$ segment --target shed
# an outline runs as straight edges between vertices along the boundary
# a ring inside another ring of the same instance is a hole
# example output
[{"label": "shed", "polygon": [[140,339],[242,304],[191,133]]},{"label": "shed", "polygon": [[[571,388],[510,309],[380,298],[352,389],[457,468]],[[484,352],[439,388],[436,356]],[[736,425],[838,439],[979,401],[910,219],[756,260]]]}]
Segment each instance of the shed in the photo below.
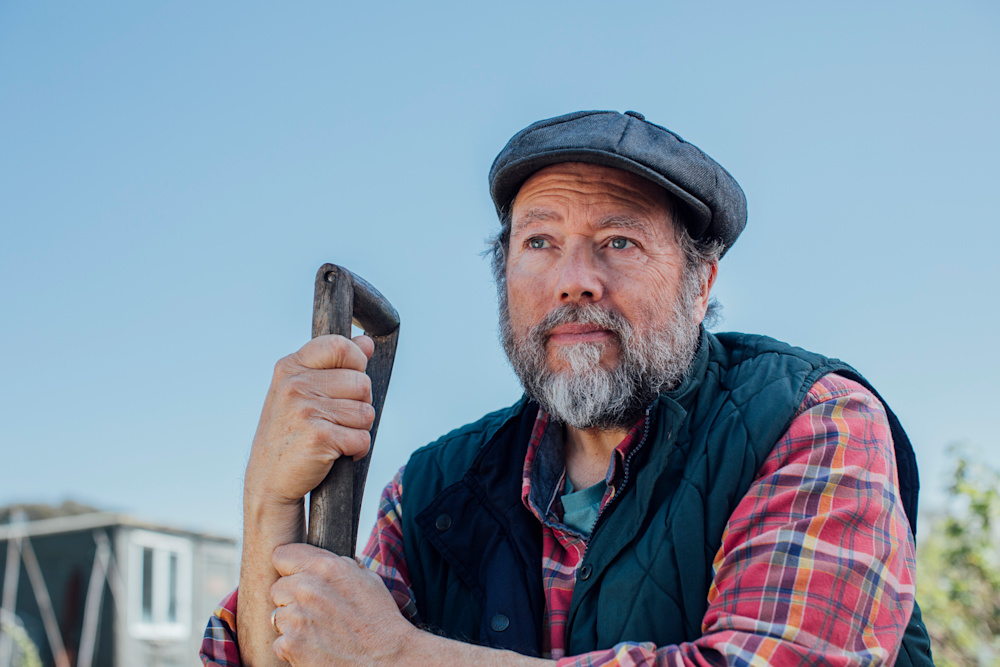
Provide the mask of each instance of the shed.
[{"label": "shed", "polygon": [[0,572],[4,572],[0,642],[0,666],[12,665],[12,657],[25,654],[25,635],[37,648],[42,665],[61,667],[192,667],[201,664],[198,655],[205,623],[221,599],[236,586],[238,578],[237,547],[235,539],[147,523],[124,515],[93,511],[85,514],[30,520],[13,516],[10,523],[0,526]]}]

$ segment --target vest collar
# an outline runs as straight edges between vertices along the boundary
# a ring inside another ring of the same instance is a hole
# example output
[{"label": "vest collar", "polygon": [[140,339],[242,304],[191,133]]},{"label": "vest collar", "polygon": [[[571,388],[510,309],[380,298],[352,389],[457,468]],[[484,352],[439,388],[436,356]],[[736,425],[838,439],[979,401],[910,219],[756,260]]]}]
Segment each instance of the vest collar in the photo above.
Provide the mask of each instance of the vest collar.
[{"label": "vest collar", "polygon": [[689,369],[678,387],[672,390],[660,394],[659,402],[671,402],[686,411],[693,401],[705,377],[708,366],[710,349],[714,338],[704,327],[700,326],[700,337],[697,351]]}]

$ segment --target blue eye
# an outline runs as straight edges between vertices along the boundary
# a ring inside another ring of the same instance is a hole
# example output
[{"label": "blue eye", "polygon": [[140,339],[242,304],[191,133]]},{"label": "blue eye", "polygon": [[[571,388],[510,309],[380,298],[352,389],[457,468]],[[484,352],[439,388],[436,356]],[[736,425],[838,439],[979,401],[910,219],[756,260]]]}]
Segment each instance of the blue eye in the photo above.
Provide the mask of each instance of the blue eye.
[{"label": "blue eye", "polygon": [[617,237],[610,240],[610,245],[612,248],[620,250],[625,249],[631,246],[632,242],[625,238],[621,237]]},{"label": "blue eye", "polygon": [[535,237],[528,240],[528,246],[533,249],[541,249],[547,247],[547,241],[544,239],[539,237]]}]

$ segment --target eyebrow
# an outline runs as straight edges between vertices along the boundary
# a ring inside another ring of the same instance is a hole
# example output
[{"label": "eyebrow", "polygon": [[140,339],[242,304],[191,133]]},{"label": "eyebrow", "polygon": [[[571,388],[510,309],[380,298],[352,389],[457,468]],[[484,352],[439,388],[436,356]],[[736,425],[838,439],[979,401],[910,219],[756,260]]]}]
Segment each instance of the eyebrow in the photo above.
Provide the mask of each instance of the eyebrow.
[{"label": "eyebrow", "polygon": [[559,218],[554,212],[538,208],[534,208],[526,211],[515,220],[512,225],[512,233],[516,234],[533,223],[549,221]]},{"label": "eyebrow", "polygon": [[[650,226],[648,222],[629,215],[611,215],[596,221],[595,228],[599,230],[608,229],[627,229],[642,232],[650,232]],[[517,218],[512,225],[512,233],[516,234],[534,223],[550,221],[560,219],[556,213],[542,208],[534,208],[526,211]]]},{"label": "eyebrow", "polygon": [[649,223],[641,219],[627,215],[616,215],[603,218],[598,221],[595,227],[600,230],[611,228],[626,229],[642,232],[649,232],[651,228]]}]

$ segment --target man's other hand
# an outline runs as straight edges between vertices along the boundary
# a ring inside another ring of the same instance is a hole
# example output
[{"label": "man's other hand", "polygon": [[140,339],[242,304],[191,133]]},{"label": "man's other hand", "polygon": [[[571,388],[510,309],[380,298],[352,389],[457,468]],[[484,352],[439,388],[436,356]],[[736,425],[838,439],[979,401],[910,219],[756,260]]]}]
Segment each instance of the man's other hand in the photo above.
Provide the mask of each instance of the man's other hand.
[{"label": "man's other hand", "polygon": [[401,665],[404,651],[417,631],[401,614],[380,577],[349,558],[337,556],[324,550],[304,544],[290,544],[274,550],[272,561],[281,578],[271,586],[271,597],[276,608],[272,622],[281,635],[272,644],[277,657],[295,666],[316,665],[324,666],[370,664]]}]

